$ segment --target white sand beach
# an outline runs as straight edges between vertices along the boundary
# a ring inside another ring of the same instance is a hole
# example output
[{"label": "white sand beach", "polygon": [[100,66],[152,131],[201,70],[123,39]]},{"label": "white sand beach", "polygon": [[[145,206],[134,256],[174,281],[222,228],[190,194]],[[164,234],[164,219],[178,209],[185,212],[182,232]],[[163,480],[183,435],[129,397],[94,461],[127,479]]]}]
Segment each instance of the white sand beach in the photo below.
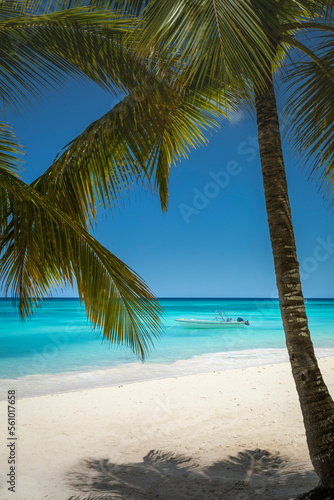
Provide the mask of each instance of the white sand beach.
[{"label": "white sand beach", "polygon": [[[7,402],[0,402],[1,461],[0,498],[6,500],[131,499],[188,500],[239,500],[266,499],[287,500],[317,485],[317,479],[309,459],[300,409],[289,365],[285,363],[146,381],[117,386],[22,399],[17,400],[17,477],[15,493],[7,490],[7,431],[6,424]],[[326,382],[334,395],[334,357],[319,359]]]}]

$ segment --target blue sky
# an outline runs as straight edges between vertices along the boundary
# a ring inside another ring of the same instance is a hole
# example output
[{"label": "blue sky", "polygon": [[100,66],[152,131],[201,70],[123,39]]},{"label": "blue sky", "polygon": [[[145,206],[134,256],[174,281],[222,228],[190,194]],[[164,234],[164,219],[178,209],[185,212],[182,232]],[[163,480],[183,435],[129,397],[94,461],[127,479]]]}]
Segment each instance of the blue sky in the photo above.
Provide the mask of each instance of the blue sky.
[{"label": "blue sky", "polygon": [[[134,195],[112,214],[100,214],[95,234],[99,241],[142,276],[158,297],[270,297],[275,295],[275,278],[266,215],[255,124],[253,120],[240,117],[238,123],[231,125],[224,121],[220,131],[211,137],[209,146],[194,151],[171,171],[169,206],[167,214],[161,213],[158,197],[142,191],[140,195]],[[16,116],[7,111],[7,119],[14,127],[27,152],[24,179],[29,183],[48,167],[59,150],[95,119],[101,116],[117,102],[116,98],[94,86],[80,85],[72,83],[54,95],[49,95],[40,103]],[[314,182],[308,182],[296,160],[290,157],[285,147],[285,156],[291,205],[304,291],[306,297],[334,297],[334,247],[333,215],[322,199]],[[76,291],[67,288],[62,295],[76,296]]]}]

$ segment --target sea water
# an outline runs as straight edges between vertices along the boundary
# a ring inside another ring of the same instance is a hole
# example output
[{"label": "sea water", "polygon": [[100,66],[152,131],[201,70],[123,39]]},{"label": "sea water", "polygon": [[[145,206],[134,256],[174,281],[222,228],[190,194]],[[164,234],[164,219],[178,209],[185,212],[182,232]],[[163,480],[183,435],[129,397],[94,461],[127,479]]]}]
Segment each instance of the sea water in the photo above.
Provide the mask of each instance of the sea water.
[{"label": "sea water", "polygon": [[[129,348],[113,346],[102,340],[101,334],[93,328],[87,320],[85,310],[78,299],[53,299],[43,301],[42,307],[38,308],[31,319],[23,321],[19,320],[17,311],[9,300],[0,299],[0,380],[0,388],[11,384],[21,390],[23,395],[35,395],[54,392],[125,383],[141,380],[227,369],[276,363],[288,360],[278,301],[273,299],[169,299],[159,299],[164,311],[164,330],[160,339],[154,341],[154,346],[143,365]],[[309,299],[306,306],[312,338],[318,356],[334,355],[334,299]],[[216,311],[222,311],[234,319],[240,317],[251,322],[249,326],[225,329],[185,329],[175,322],[176,318],[214,319]]]}]

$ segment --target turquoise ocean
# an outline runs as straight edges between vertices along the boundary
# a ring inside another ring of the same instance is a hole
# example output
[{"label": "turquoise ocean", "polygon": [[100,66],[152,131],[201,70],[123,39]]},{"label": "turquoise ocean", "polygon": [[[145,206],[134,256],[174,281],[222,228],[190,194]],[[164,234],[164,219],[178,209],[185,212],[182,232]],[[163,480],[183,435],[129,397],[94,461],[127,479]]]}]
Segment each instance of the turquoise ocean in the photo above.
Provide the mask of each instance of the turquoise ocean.
[{"label": "turquoise ocean", "polygon": [[[77,299],[55,299],[45,300],[40,308],[36,310],[32,318],[22,322],[18,318],[18,313],[10,300],[0,299],[0,389],[15,387],[22,396],[29,396],[121,384],[137,381],[206,372],[283,362],[288,361],[278,302],[274,299],[201,299],[169,298],[159,300],[164,310],[164,332],[161,338],[155,341],[154,346],[144,363],[137,359],[130,349],[111,345],[102,341],[101,336],[87,321],[84,308]],[[308,299],[306,306],[313,341],[319,357],[334,355],[334,299]],[[223,311],[233,318],[240,316],[250,321],[250,326],[225,330],[215,329],[184,329],[175,322],[175,318],[213,319],[216,311]]]}]

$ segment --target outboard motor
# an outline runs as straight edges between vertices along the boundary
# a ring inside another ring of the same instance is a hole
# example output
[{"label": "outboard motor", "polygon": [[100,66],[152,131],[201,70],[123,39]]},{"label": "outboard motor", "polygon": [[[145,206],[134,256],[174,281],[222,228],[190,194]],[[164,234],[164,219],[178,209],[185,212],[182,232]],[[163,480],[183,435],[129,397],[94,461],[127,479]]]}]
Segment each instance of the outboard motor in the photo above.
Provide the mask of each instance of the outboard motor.
[{"label": "outboard motor", "polygon": [[248,320],[245,322],[245,325],[249,326],[250,324]]}]

